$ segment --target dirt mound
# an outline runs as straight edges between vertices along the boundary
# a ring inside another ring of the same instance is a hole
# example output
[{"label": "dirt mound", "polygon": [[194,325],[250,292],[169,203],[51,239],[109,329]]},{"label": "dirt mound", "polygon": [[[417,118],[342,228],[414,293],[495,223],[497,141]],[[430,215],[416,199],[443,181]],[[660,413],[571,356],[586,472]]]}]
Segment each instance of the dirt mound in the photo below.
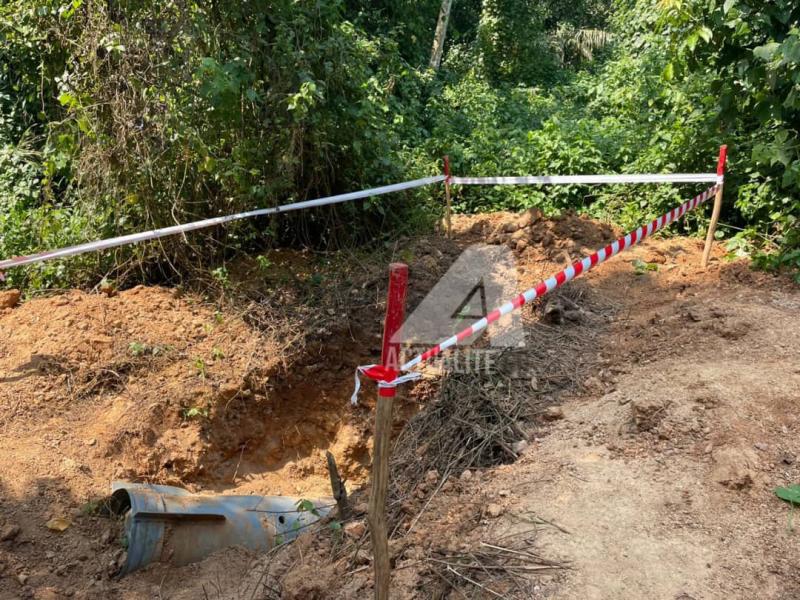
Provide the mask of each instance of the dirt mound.
[{"label": "dirt mound", "polygon": [[617,230],[609,225],[592,220],[584,216],[569,212],[556,219],[544,219],[538,209],[532,208],[519,215],[503,212],[474,216],[459,215],[454,218],[454,228],[466,238],[490,244],[504,244],[512,250],[520,257],[537,260],[546,259],[562,259],[565,254],[572,259],[588,254],[614,240],[618,235]]}]

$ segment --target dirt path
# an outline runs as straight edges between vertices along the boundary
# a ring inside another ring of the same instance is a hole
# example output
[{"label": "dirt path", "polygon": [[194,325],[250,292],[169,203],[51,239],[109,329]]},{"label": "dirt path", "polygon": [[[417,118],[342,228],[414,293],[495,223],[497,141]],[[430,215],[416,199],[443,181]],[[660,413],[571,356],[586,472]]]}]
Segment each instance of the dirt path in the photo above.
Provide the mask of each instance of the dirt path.
[{"label": "dirt path", "polygon": [[[786,280],[751,272],[744,263],[726,264],[718,258],[707,273],[698,269],[700,245],[696,239],[652,239],[588,274],[581,285],[606,308],[581,326],[597,328],[575,352],[581,366],[572,374],[581,387],[544,417],[528,423],[530,444],[516,463],[440,482],[433,472],[407,521],[415,526],[395,544],[397,597],[462,597],[435,578],[431,557],[475,547],[499,535],[510,536],[539,522],[529,548],[571,568],[532,579],[529,597],[619,599],[800,598],[800,540],[787,505],[773,497],[772,488],[800,481],[800,291]],[[297,294],[318,293],[319,278],[303,256],[273,275],[280,306],[311,305],[326,318],[315,322],[288,372],[281,360],[294,329],[255,327],[253,314],[221,312],[195,296],[139,287],[112,298],[77,292],[31,301],[0,314],[0,580],[0,598],[201,598],[249,598],[263,560],[235,549],[188,568],[157,566],[118,581],[112,577],[123,554],[106,521],[91,515],[91,505],[115,478],[162,482],[230,493],[313,494],[327,491],[323,450],[333,450],[353,488],[364,482],[371,449],[371,401],[349,408],[353,366],[378,349],[384,262],[364,263],[345,277],[350,288],[325,290],[326,305]],[[520,234],[507,224],[517,218],[503,214],[456,219],[456,241],[407,240],[395,252],[412,266],[411,305],[418,303],[463,247],[485,240],[514,247],[522,285],[533,284],[564,261],[604,244],[614,232],[608,226],[577,218],[540,223]],[[359,598],[371,595],[369,557],[361,549],[336,563],[334,548],[309,543],[274,563],[286,567],[280,584],[284,598]],[[400,404],[398,427],[430,396],[421,393]],[[72,525],[63,534],[46,529],[52,517],[66,517]],[[576,324],[553,325],[554,339]],[[270,323],[298,324],[283,316]]]},{"label": "dirt path", "polygon": [[[769,278],[753,277],[738,266],[718,267],[702,279],[687,262],[687,272],[676,276],[659,274],[637,283],[627,318],[618,319],[604,355],[610,359],[602,372],[591,378],[588,392],[563,404],[563,418],[548,429],[521,462],[503,470],[493,485],[500,489],[515,486],[509,510],[533,514],[562,526],[569,534],[549,527],[542,530],[541,552],[572,562],[568,576],[548,591],[547,597],[586,599],[800,598],[800,537],[787,505],[774,498],[773,488],[800,482],[800,343],[800,293],[774,288]],[[597,284],[621,274],[619,263],[598,274]],[[646,256],[646,248],[634,252],[628,259]]]}]

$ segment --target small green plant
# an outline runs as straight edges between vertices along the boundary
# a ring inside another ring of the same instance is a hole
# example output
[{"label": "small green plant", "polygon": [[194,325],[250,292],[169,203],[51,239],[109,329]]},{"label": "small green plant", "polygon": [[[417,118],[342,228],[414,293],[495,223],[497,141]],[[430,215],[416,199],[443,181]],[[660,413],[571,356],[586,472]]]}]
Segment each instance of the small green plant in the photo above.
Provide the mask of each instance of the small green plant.
[{"label": "small green plant", "polygon": [[632,261],[636,275],[642,275],[648,272],[657,272],[659,269],[658,265],[654,263],[648,263],[638,259]]},{"label": "small green plant", "polygon": [[756,254],[753,258],[753,262],[756,267],[769,271],[775,271],[784,270],[793,273],[793,278],[795,282],[800,284],[800,248],[781,253],[771,253],[773,254],[762,253]]},{"label": "small green plant", "polygon": [[140,342],[131,342],[128,347],[130,354],[136,357],[142,356],[147,353],[149,347],[145,344]]},{"label": "small green plant", "polygon": [[128,348],[131,355],[136,357],[140,357],[149,354],[155,357],[165,353],[173,349],[172,345],[150,345],[140,342],[135,341],[130,343]]},{"label": "small green plant", "polygon": [[210,271],[214,280],[218,282],[223,288],[228,288],[230,284],[229,272],[225,266],[221,266]]},{"label": "small green plant", "polygon": [[263,272],[267,272],[273,265],[272,261],[268,257],[264,255],[258,255],[255,260],[258,266],[259,270]]},{"label": "small green plant", "polygon": [[191,407],[183,410],[183,417],[185,420],[198,419],[207,419],[209,416],[209,412],[208,408],[198,407]]},{"label": "small green plant", "polygon": [[315,505],[311,500],[305,499],[299,499],[296,505],[298,512],[308,512],[315,516],[319,517],[320,514]]},{"label": "small green plant", "polygon": [[220,360],[225,358],[225,354],[224,353],[220,348],[216,347],[215,346],[212,350],[212,358],[215,360]]},{"label": "small green plant", "polygon": [[193,361],[192,365],[198,374],[202,379],[206,379],[207,375],[207,369],[205,361],[200,357],[196,357]]},{"label": "small green plant", "polygon": [[97,514],[100,508],[101,504],[98,500],[89,500],[80,509],[82,514],[88,516]]},{"label": "small green plant", "polygon": [[214,312],[214,322],[220,325],[224,323],[224,317],[222,312],[218,310]]}]

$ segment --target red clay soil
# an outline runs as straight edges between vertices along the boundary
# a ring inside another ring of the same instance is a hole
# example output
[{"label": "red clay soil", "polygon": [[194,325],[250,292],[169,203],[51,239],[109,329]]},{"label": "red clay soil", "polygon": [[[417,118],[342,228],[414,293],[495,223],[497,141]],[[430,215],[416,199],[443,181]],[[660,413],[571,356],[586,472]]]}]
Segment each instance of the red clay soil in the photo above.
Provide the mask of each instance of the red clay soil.
[{"label": "red clay soil", "polygon": [[[158,565],[120,580],[114,577],[124,554],[115,526],[91,511],[115,479],[156,482],[227,493],[330,495],[323,451],[332,450],[352,490],[365,482],[371,449],[371,388],[358,408],[348,405],[354,366],[375,360],[379,349],[386,262],[393,258],[410,262],[412,287],[410,305],[415,305],[465,246],[480,242],[507,244],[516,253],[521,283],[527,287],[575,257],[607,243],[616,233],[606,225],[573,216],[549,222],[498,214],[455,219],[456,240],[406,239],[379,260],[347,257],[355,266],[345,277],[337,264],[327,268],[301,254],[278,255],[270,284],[287,315],[266,328],[236,303],[214,305],[193,294],[142,286],[110,296],[75,291],[29,300],[0,314],[0,598],[363,598],[372,594],[369,552],[334,559],[333,539],[310,537],[266,560],[235,548],[188,568]],[[701,245],[695,238],[653,238],[586,275],[586,287],[612,307],[590,348],[596,368],[580,375],[582,388],[530,427],[530,442],[519,462],[441,482],[435,472],[405,526],[413,529],[393,544],[396,597],[492,597],[464,581],[460,592],[436,578],[438,560],[537,525],[529,547],[572,568],[529,577],[529,598],[800,598],[800,543],[786,504],[773,497],[772,487],[800,482],[800,352],[800,292],[786,279],[753,272],[743,262],[727,263],[718,255],[707,272],[698,267]],[[298,337],[297,330],[310,324],[295,285],[318,272],[338,281],[317,307],[310,334]],[[418,409],[425,395],[412,395],[399,408],[397,427]],[[362,519],[357,517],[347,536],[363,535]],[[67,524],[61,533],[47,526]]]}]

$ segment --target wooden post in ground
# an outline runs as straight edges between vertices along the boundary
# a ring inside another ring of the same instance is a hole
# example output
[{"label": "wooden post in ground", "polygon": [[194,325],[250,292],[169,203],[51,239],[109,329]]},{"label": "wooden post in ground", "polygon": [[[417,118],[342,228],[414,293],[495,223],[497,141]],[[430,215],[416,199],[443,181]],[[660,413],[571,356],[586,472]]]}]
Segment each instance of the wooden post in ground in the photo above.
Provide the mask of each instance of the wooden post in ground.
[{"label": "wooden post in ground", "polygon": [[[374,587],[376,600],[388,600],[391,570],[388,543],[388,527],[386,515],[386,508],[389,472],[390,444],[391,440],[393,399],[395,395],[395,388],[380,388],[376,410],[371,486],[368,516],[374,561]],[[408,265],[393,262],[390,266],[390,275],[388,297],[384,328],[381,362],[383,366],[396,370],[399,365],[399,343],[391,339],[401,327],[404,317],[408,275]]]},{"label": "wooden post in ground", "polygon": [[331,452],[326,451],[326,456],[329,475],[333,496],[337,504],[338,514],[339,521],[344,521],[348,519],[350,515],[350,511],[345,483],[340,476],[335,459]]},{"label": "wooden post in ground", "polygon": [[446,203],[446,223],[447,237],[452,237],[451,216],[451,200],[450,177],[451,179],[449,156],[445,155],[444,158],[445,189]]},{"label": "wooden post in ground", "polygon": [[[722,205],[723,190],[724,184],[720,182],[719,188],[716,194],[710,223],[708,229],[701,264],[702,268],[706,268],[708,264],[717,225]],[[727,157],[727,146],[723,144],[720,148],[717,169],[717,176],[724,176]]]}]

